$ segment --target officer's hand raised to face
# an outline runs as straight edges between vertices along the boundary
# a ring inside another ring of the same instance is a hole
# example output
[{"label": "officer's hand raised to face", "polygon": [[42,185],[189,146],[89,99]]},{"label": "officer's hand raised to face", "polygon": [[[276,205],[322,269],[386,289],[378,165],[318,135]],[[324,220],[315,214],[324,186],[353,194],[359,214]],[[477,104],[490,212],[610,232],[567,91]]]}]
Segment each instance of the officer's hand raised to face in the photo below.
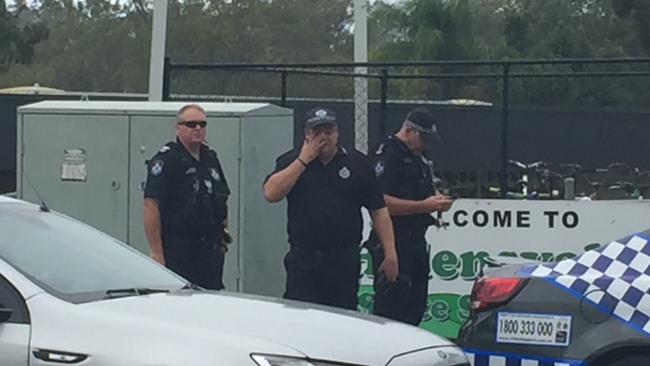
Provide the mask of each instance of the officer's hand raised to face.
[{"label": "officer's hand raised to face", "polygon": [[320,132],[311,138],[305,138],[301,151],[299,155],[299,158],[307,163],[309,163],[315,159],[319,154],[322,149],[327,143],[326,138],[322,132]]},{"label": "officer's hand raised to face", "polygon": [[444,212],[448,211],[451,207],[455,199],[450,198],[450,197],[438,194],[438,195],[431,196],[422,201],[428,211],[431,212],[437,211],[440,212]]}]

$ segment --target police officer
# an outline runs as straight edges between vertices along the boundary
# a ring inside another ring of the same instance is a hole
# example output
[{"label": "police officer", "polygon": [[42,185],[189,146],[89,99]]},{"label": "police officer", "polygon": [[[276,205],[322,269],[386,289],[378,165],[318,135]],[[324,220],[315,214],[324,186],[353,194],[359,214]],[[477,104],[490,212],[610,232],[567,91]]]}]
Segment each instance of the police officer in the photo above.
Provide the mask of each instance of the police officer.
[{"label": "police officer", "polygon": [[144,197],[144,224],[152,258],[195,284],[207,289],[223,290],[222,278],[225,252],[224,236],[227,232],[227,199],[230,193],[220,162],[215,151],[210,149],[205,143],[207,120],[203,108],[195,104],[190,104],[181,108],[177,114],[176,141],[167,143],[149,162]]},{"label": "police officer", "polygon": [[309,111],[306,116],[304,142],[301,148],[290,151],[277,158],[275,170],[267,177],[264,186],[264,196],[270,202],[278,202],[286,197],[288,202],[288,232],[290,249],[284,261],[287,274],[285,298],[310,302],[356,310],[360,271],[360,245],[362,237],[362,207],[369,209],[375,228],[387,256],[378,270],[394,280],[398,273],[392,226],[377,180],[373,172],[370,160],[360,152],[348,150],[338,145],[339,132],[335,113],[327,108],[316,108]]},{"label": "police officer", "polygon": [[[432,113],[425,109],[419,108],[410,111],[397,134],[387,137],[376,150],[374,156],[374,171],[380,183],[394,227],[395,239],[399,262],[400,274],[397,281],[390,281],[376,271],[374,277],[376,293],[373,308],[374,314],[416,325],[420,323],[427,303],[429,272],[429,257],[425,234],[428,227],[436,222],[430,213],[448,211],[454,200],[436,192],[433,183],[433,164],[425,155],[425,145],[430,138],[440,139]],[[381,262],[383,254],[374,242],[375,236],[373,232],[368,243],[374,262]]]}]

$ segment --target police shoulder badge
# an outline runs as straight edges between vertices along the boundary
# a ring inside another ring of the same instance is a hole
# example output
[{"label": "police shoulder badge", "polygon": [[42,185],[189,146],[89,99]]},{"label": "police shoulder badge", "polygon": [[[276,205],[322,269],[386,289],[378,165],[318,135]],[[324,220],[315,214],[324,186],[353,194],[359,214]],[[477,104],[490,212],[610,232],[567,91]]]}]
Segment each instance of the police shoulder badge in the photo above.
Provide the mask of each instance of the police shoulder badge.
[{"label": "police shoulder badge", "polygon": [[165,163],[161,160],[155,160],[151,166],[150,171],[153,176],[157,176],[161,174],[163,170],[164,164]]},{"label": "police shoulder badge", "polygon": [[220,174],[218,172],[216,168],[210,168],[211,176],[212,176],[214,180],[219,181],[221,180]]},{"label": "police shoulder badge", "polygon": [[350,176],[350,170],[346,167],[345,166],[341,168],[339,172],[339,176],[343,179],[348,179]]},{"label": "police shoulder badge", "polygon": [[375,173],[377,177],[380,177],[384,172],[385,167],[385,163],[382,161],[377,161],[374,168]]},{"label": "police shoulder badge", "polygon": [[159,151],[160,153],[164,153],[171,150],[171,149],[168,145],[164,145]]},{"label": "police shoulder badge", "polygon": [[204,180],[205,188],[206,186],[208,194],[212,194],[213,193],[212,186],[212,182],[209,180]]}]

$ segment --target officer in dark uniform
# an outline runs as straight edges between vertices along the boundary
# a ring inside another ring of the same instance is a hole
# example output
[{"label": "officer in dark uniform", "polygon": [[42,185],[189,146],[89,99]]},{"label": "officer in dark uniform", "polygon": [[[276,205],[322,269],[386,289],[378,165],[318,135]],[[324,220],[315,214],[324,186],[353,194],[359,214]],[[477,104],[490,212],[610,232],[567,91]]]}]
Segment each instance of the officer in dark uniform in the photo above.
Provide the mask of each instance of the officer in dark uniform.
[{"label": "officer in dark uniform", "polygon": [[360,246],[362,238],[362,206],[369,210],[379,239],[387,255],[379,270],[391,279],[395,279],[398,273],[392,226],[377,179],[374,174],[370,160],[360,152],[347,150],[338,145],[338,130],[335,112],[325,108],[315,108],[307,113],[305,125],[305,138],[302,148],[293,150],[282,155],[276,160],[276,168],[267,178],[264,185],[264,196],[270,202],[278,202],[287,196],[288,206],[288,232],[290,248],[284,262],[287,274],[285,298],[310,302],[356,310],[360,271]]},{"label": "officer in dark uniform", "polygon": [[[389,281],[375,269],[374,285],[376,293],[373,308],[374,314],[416,325],[420,323],[427,303],[429,274],[429,261],[428,246],[424,236],[428,227],[436,222],[430,213],[448,211],[454,200],[437,193],[433,184],[433,164],[425,154],[425,145],[430,138],[440,139],[432,113],[425,109],[419,108],[409,113],[399,131],[394,135],[388,136],[376,150],[374,156],[374,171],[381,185],[394,227],[395,240],[399,261],[400,275],[396,281]],[[375,262],[380,263],[383,257],[383,252],[376,242],[375,236],[372,232],[367,244]],[[373,263],[374,269],[379,267]]]},{"label": "officer in dark uniform", "polygon": [[182,107],[177,115],[176,141],[167,143],[149,162],[144,197],[144,223],[152,258],[195,284],[207,289],[223,289],[222,279],[225,250],[225,242],[224,237],[227,233],[227,199],[230,193],[222,168],[216,153],[205,144],[207,120],[204,110],[198,105],[193,104]]}]

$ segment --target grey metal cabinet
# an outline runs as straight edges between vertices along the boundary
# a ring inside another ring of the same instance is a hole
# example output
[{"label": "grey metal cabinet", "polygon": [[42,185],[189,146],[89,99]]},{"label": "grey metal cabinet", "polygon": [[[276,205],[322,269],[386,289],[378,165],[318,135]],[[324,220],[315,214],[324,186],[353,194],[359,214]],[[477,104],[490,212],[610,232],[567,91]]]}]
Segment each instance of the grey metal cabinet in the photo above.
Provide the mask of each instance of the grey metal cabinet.
[{"label": "grey metal cabinet", "polygon": [[27,167],[22,172],[21,197],[27,200],[37,202],[40,197],[61,212],[74,212],[76,217],[90,225],[107,232],[122,240],[126,240],[127,206],[127,172],[124,168],[129,164],[128,147],[128,116],[105,116],[101,119],[78,115],[67,116],[59,115],[33,115],[23,120],[20,132],[24,138],[22,146],[22,167]]},{"label": "grey metal cabinet", "polygon": [[[146,162],[167,142],[175,138],[176,111],[186,103],[172,102],[133,102],[45,101],[18,108],[18,134],[17,185],[18,197],[33,202],[45,201],[52,209],[65,213],[110,234],[143,252],[148,253],[142,218],[143,188],[146,172]],[[269,295],[281,295],[284,283],[283,255],[287,250],[285,204],[267,204],[263,197],[262,184],[265,177],[273,168],[276,156],[291,148],[293,139],[293,111],[268,104],[248,103],[199,103],[206,111],[209,120],[207,140],[220,157],[232,194],[229,200],[229,224],[235,240],[227,256],[224,279],[227,289]]]}]

